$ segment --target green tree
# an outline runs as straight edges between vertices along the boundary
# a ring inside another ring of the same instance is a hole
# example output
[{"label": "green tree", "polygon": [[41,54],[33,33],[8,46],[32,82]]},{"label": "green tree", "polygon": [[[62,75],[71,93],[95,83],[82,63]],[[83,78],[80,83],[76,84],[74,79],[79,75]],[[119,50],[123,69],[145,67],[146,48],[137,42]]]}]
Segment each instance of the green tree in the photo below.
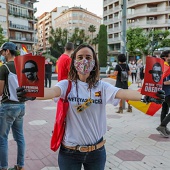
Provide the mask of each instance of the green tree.
[{"label": "green tree", "polygon": [[99,42],[99,38],[98,33],[96,37],[92,39],[92,43],[91,44],[95,46],[95,52],[97,50],[96,47]]},{"label": "green tree", "polygon": [[126,43],[128,54],[129,52],[129,56],[136,56],[139,51],[140,49],[140,51],[144,56],[146,52],[147,54],[148,49],[146,48],[150,40],[147,37],[142,28],[129,28],[129,30],[127,30],[127,45]]},{"label": "green tree", "polygon": [[90,25],[88,28],[88,30],[91,34],[92,35],[91,39],[93,40],[93,33],[96,32],[96,27],[94,25]]},{"label": "green tree", "polygon": [[103,23],[101,26],[100,24],[99,35],[99,40],[98,49],[98,53],[99,63],[100,67],[106,67],[107,63],[107,29],[105,25]]},{"label": "green tree", "polygon": [[55,57],[56,58],[58,58],[64,51],[64,47],[67,41],[67,36],[68,32],[67,29],[63,29],[63,30],[60,28],[56,28],[56,30],[55,30],[52,28],[50,32],[49,41],[50,45],[51,45],[50,49],[51,55]]},{"label": "green tree", "polygon": [[75,28],[73,33],[69,40],[74,43],[75,47],[76,47],[81,44],[88,41],[89,37],[87,35],[86,37],[85,30],[83,29]]},{"label": "green tree", "polygon": [[0,46],[4,43],[8,41],[3,34],[3,29],[0,24]]},{"label": "green tree", "polygon": [[153,30],[146,31],[141,28],[129,28],[127,31],[127,50],[130,56],[135,56],[139,53],[145,56],[149,54],[152,55],[155,50],[161,47],[168,47],[169,43],[167,42],[169,42],[167,38],[170,33],[170,32],[166,30],[167,31],[158,30],[160,29],[155,30],[151,29]]},{"label": "green tree", "polygon": [[162,39],[161,44],[160,42],[160,47],[170,47],[170,39]]}]

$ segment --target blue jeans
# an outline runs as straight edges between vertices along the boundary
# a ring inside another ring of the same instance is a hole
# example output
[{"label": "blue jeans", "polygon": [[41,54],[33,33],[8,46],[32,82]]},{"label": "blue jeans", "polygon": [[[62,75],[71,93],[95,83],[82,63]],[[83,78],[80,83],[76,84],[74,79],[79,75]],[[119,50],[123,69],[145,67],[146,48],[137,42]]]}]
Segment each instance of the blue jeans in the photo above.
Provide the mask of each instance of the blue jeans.
[{"label": "blue jeans", "polygon": [[25,142],[23,132],[23,117],[25,113],[25,104],[2,104],[0,107],[0,169],[3,168],[5,168],[5,170],[8,166],[8,135],[11,127],[14,139],[17,143],[17,164],[19,167],[23,167],[24,165],[25,147]]},{"label": "blue jeans", "polygon": [[61,145],[58,158],[58,162],[60,170],[81,170],[82,165],[83,165],[85,170],[104,170],[106,159],[106,153],[105,148],[104,146],[100,148],[97,150],[90,152],[82,152],[68,149]]}]

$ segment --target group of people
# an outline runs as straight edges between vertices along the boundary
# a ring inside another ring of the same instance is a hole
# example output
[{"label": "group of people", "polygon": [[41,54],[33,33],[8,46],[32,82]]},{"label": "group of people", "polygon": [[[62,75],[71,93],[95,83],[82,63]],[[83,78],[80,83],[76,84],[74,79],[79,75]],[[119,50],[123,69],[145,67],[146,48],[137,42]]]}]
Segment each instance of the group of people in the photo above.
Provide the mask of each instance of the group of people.
[{"label": "group of people", "polygon": [[[68,58],[67,64],[70,62],[67,75],[63,81],[61,76],[59,82],[54,87],[48,88],[44,88],[44,97],[37,97],[36,100],[44,100],[59,97],[64,99],[65,97],[69,81],[71,81],[71,90],[68,96],[69,108],[67,112],[65,133],[59,150],[58,160],[59,168],[62,170],[81,170],[82,164],[85,170],[105,170],[106,154],[104,136],[107,130],[106,119],[106,104],[112,104],[115,106],[119,104],[120,100],[126,100],[141,101],[147,103],[151,102],[162,103],[164,100],[164,91],[157,91],[157,98],[153,98],[148,96],[144,96],[137,91],[133,90],[127,89],[127,84],[122,87],[117,83],[116,87],[108,83],[101,81],[99,75],[99,63],[94,49],[89,44],[81,44],[75,49],[69,48],[70,53],[65,53],[63,57]],[[24,170],[25,144],[23,132],[23,119],[25,112],[25,103],[22,101],[26,101],[30,99],[25,96],[25,91],[22,87],[17,88],[17,94],[19,101],[13,101],[9,100],[9,95],[8,76],[9,72],[4,65],[0,67],[0,95],[2,95],[2,99],[0,109],[0,170],[7,170],[8,166],[8,136],[10,128],[12,128],[13,136],[17,144],[18,149],[17,158],[17,165],[9,170]],[[8,67],[10,68],[10,71],[16,74],[16,70],[14,64],[14,59],[16,51],[16,44],[8,42],[1,47],[2,55],[6,57]],[[59,58],[58,72],[64,73],[61,69],[65,69],[65,67],[60,67],[63,62],[59,63],[60,59]],[[119,64],[123,67],[122,63]]]},{"label": "group of people", "polygon": [[132,79],[132,83],[136,83],[138,84],[138,88],[141,88],[142,86],[142,82],[144,78],[144,68],[143,70],[144,66],[142,62],[142,59],[138,59],[137,62],[133,61],[129,61],[129,64],[128,65],[130,69]]}]

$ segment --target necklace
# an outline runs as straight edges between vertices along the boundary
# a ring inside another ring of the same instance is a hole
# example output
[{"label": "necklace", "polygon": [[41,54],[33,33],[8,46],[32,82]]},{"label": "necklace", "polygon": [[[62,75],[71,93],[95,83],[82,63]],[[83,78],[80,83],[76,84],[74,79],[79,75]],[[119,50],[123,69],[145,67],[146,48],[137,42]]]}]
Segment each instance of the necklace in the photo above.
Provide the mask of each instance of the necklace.
[{"label": "necklace", "polygon": [[78,105],[76,107],[78,113],[82,112],[84,110],[90,106],[92,104],[93,100],[91,98],[91,88],[90,91],[90,98],[87,99],[84,103],[80,104],[78,98],[79,100],[78,93],[78,85],[76,80],[76,85],[77,99],[77,103]]}]

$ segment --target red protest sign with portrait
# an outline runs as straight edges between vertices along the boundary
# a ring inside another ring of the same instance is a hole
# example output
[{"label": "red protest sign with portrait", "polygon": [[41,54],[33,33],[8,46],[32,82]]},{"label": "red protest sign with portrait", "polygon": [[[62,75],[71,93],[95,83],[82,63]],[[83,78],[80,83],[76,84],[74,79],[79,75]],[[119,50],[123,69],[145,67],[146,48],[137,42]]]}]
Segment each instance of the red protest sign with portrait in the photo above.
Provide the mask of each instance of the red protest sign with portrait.
[{"label": "red protest sign with portrait", "polygon": [[163,79],[163,75],[162,77],[164,70],[164,61],[162,59],[153,57],[146,57],[146,62],[145,73],[144,82],[142,87],[141,94],[146,95],[153,97],[157,97],[156,95],[157,91],[162,89]]},{"label": "red protest sign with portrait", "polygon": [[24,88],[26,92],[27,92],[25,96],[28,97],[43,97],[44,95],[44,79],[45,61],[45,57],[39,56],[34,56],[31,54],[25,54],[27,55],[19,56],[15,57],[14,61],[18,80],[19,86]]}]

